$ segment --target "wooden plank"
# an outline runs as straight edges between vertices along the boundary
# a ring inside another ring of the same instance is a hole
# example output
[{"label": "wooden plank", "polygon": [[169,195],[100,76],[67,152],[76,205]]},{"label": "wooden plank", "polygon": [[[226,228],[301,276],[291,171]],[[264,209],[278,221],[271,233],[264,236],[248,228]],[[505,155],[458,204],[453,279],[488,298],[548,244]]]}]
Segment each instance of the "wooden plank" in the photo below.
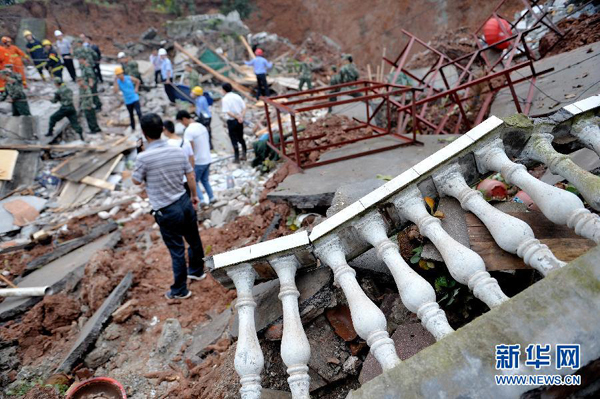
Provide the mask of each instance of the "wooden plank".
[{"label": "wooden plank", "polygon": [[30,144],[0,144],[0,149],[10,149],[22,151],[37,151],[41,150],[64,151],[80,150],[102,152],[107,151],[108,148],[101,146],[77,145],[52,145]]},{"label": "wooden plank", "polygon": [[10,149],[0,149],[0,180],[9,181],[13,179],[14,171],[17,160],[19,155],[18,151]]},{"label": "wooden plank", "polygon": [[254,101],[255,99],[249,94],[250,90],[234,81],[221,74],[217,71],[204,63],[195,57],[182,47],[179,43],[175,42],[174,47],[180,51],[197,64],[210,73],[216,78],[224,82],[230,83],[234,89],[236,89],[240,94],[244,96],[248,99]]},{"label": "wooden plank", "polygon": [[85,177],[92,174],[94,172],[123,152],[134,147],[135,143],[125,142],[103,153],[98,154],[94,154],[87,152],[77,156],[57,170],[53,174],[63,179],[66,179],[75,182],[79,182]]},{"label": "wooden plank", "polygon": [[114,191],[115,187],[115,184],[107,182],[107,181],[90,176],[86,176],[81,180],[81,184],[82,183],[93,186],[103,189],[108,189],[106,190]]},{"label": "wooden plank", "polygon": [[[228,67],[232,68],[237,72],[243,75],[247,74],[245,73],[247,72],[243,71],[239,65],[229,60],[224,54],[220,54],[211,44],[201,38],[198,39],[211,51],[218,57],[228,65]],[[219,70],[219,72],[224,72],[224,70]]]},{"label": "wooden plank", "polygon": [[251,59],[252,59],[256,58],[254,52],[253,52],[251,47],[245,38],[241,35],[239,35],[239,37],[242,43],[246,49],[250,58]]},{"label": "wooden plank", "polygon": [[[548,247],[558,259],[568,262],[580,256],[596,246],[594,242],[576,235],[572,230],[565,226],[557,225],[548,220],[541,212],[508,212],[508,214],[524,221],[531,227],[536,238]],[[529,269],[522,259],[501,249],[496,243],[487,229],[479,219],[471,213],[466,213],[466,219],[471,249],[482,257],[488,271],[499,270]]]}]

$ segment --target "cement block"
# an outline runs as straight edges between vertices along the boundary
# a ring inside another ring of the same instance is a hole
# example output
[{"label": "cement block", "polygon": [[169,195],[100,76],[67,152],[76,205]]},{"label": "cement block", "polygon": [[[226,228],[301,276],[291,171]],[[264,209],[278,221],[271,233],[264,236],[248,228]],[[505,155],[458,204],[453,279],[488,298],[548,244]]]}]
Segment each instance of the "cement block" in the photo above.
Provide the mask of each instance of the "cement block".
[{"label": "cement block", "polygon": [[70,351],[64,358],[54,373],[62,372],[69,373],[73,365],[86,354],[89,348],[93,345],[103,329],[104,324],[118,307],[131,285],[133,280],[133,275],[130,271],[114,289],[98,310],[94,314],[86,323],[82,329],[77,340]]},{"label": "cement block", "polygon": [[227,327],[232,316],[232,310],[228,308],[220,314],[213,316],[210,321],[194,328],[192,335],[192,343],[186,350],[183,357],[190,360],[196,364],[201,363],[201,356],[204,354],[206,347],[218,341]]}]

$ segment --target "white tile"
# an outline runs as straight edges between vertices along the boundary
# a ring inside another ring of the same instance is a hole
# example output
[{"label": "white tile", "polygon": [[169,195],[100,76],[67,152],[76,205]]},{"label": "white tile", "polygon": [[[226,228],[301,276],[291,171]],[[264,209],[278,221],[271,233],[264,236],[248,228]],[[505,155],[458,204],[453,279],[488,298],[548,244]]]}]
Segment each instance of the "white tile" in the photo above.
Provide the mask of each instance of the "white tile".
[{"label": "white tile", "polygon": [[579,101],[573,104],[574,105],[582,111],[585,112],[595,108],[600,107],[600,95],[595,95]]},{"label": "white tile", "polygon": [[575,104],[571,104],[562,108],[564,109],[573,115],[577,115],[583,112],[582,110],[578,108]]},{"label": "white tile", "polygon": [[249,247],[251,259],[256,259],[300,247],[309,245],[308,233],[305,231],[304,231],[256,244]]},{"label": "white tile", "polygon": [[483,137],[498,127],[503,124],[503,121],[499,118],[495,116],[490,116],[490,117],[466,133],[466,135],[472,139],[472,140],[476,141]]},{"label": "white tile", "polygon": [[353,218],[365,210],[364,206],[358,200],[327,219],[321,223],[314,227],[309,237],[310,241],[313,242],[327,234]]},{"label": "white tile", "polygon": [[367,209],[399,191],[406,186],[419,177],[419,174],[412,168],[410,168],[393,179],[372,192],[364,196],[359,200],[366,210]]},{"label": "white tile", "polygon": [[233,265],[239,263],[247,261],[250,257],[250,251],[249,247],[244,247],[237,249],[219,254],[213,256],[213,260],[215,269],[221,268]]},{"label": "white tile", "polygon": [[475,142],[468,136],[464,135],[459,138],[422,161],[415,165],[413,168],[419,175],[423,175],[467,148]]}]

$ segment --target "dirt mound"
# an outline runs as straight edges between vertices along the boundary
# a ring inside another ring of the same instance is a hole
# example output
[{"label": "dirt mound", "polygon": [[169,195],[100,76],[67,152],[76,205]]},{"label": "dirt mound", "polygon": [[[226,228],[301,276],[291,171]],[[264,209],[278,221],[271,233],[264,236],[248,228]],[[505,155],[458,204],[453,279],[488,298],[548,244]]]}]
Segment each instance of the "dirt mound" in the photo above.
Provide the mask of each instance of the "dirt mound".
[{"label": "dirt mound", "polygon": [[29,390],[27,394],[22,399],[60,399],[61,397],[54,388],[50,387],[44,387],[38,385]]},{"label": "dirt mound", "polygon": [[[456,59],[473,52],[477,50],[476,39],[471,33],[471,28],[467,27],[462,27],[454,31],[448,31],[440,35],[435,36],[429,43],[431,47],[444,54],[452,59]],[[433,66],[439,59],[439,55],[427,50],[414,55],[407,65],[408,68],[421,68]]]},{"label": "dirt mound", "polygon": [[70,332],[72,323],[80,316],[80,304],[74,299],[62,294],[43,297],[44,299],[27,312],[20,323],[10,321],[0,329],[0,337],[7,341],[17,340],[22,354],[24,364],[29,364],[43,356],[47,349],[59,341],[61,336]]},{"label": "dirt mound", "polygon": [[573,50],[588,44],[600,41],[600,14],[587,15],[583,13],[578,19],[565,19],[559,22],[557,26],[565,35],[561,38],[555,32],[551,31],[544,36],[540,41],[539,51],[542,57],[550,56]]}]

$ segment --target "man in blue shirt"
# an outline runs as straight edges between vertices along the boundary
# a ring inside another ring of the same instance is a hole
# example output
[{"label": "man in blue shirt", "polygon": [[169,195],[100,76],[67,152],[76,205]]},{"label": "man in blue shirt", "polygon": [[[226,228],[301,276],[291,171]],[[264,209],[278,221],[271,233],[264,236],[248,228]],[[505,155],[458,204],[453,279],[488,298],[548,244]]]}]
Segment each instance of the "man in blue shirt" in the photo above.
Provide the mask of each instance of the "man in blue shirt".
[{"label": "man in blue shirt", "polygon": [[259,48],[255,50],[256,57],[249,61],[245,61],[245,64],[253,67],[257,80],[257,100],[262,96],[268,96],[268,87],[267,80],[266,76],[268,71],[274,66],[263,57],[263,50]]},{"label": "man in blue shirt", "polygon": [[161,67],[161,75],[165,90],[170,102],[175,104],[175,90],[173,86],[173,69],[172,64],[165,49],[161,48],[158,53],[162,60]]},{"label": "man in blue shirt", "polygon": [[207,99],[204,95],[203,89],[199,86],[197,86],[192,88],[191,93],[195,106],[195,112],[197,116],[197,121],[203,125],[207,130],[209,135],[209,139],[210,149],[213,150],[211,126],[212,116],[211,110]]}]

